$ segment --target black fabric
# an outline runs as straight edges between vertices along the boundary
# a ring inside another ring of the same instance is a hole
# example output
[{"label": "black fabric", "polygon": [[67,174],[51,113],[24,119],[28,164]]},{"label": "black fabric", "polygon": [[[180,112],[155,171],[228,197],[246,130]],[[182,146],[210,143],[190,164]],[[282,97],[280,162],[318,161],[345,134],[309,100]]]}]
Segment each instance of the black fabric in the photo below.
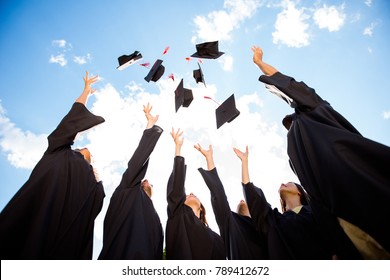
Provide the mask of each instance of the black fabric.
[{"label": "black fabric", "polygon": [[332,252],[325,241],[321,236],[318,225],[316,223],[313,215],[310,206],[304,205],[298,214],[290,210],[282,214],[276,208],[272,209],[271,205],[267,201],[261,189],[254,186],[253,183],[243,184],[245,196],[252,218],[256,226],[257,230],[263,234],[267,240],[268,250],[268,257],[272,260],[283,260],[292,259],[307,260],[328,259],[332,259]]},{"label": "black fabric", "polygon": [[184,260],[196,259],[201,260],[226,259],[225,250],[222,238],[208,227],[196,216],[191,208],[184,204],[186,197],[184,184],[185,184],[186,167],[184,158],[180,156],[176,156],[174,160],[174,166],[168,182],[167,191],[167,196],[168,208],[167,206],[168,218],[166,228],[166,253],[167,259]]},{"label": "black fabric", "polygon": [[103,247],[98,259],[110,259],[114,260],[125,259],[162,259],[163,249],[163,232],[161,223],[158,215],[150,198],[141,187],[141,181],[145,176],[147,169],[150,155],[154,149],[157,142],[163,131],[161,128],[155,125],[151,128],[145,130],[138,146],[128,163],[128,166],[123,175],[120,183],[114,192],[111,198],[104,222]]},{"label": "black fabric", "polygon": [[215,217],[219,228],[220,234],[224,242],[226,252],[228,259],[236,260],[267,259],[267,250],[265,240],[261,234],[256,229],[255,225],[250,217],[240,215],[232,211],[231,210],[224,189],[223,185],[218,175],[217,169],[215,168],[209,171],[200,168],[198,169],[210,191],[211,195],[211,201]]},{"label": "black fabric", "polygon": [[103,118],[90,113],[84,105],[76,102],[54,131],[48,137],[48,148],[41,159],[34,168],[29,178],[14,196],[2,211],[0,217],[0,254],[2,259],[92,259],[94,220],[101,210],[103,201],[105,195],[102,183],[96,181],[93,169],[80,153],[72,150],[71,146],[77,133],[105,121]]},{"label": "black fabric", "polygon": [[286,76],[279,72],[271,76],[262,76],[258,79],[265,83],[274,85],[297,102],[298,106],[292,116],[293,122],[287,135],[288,145],[288,153],[294,169],[301,183],[310,196],[314,213],[337,245],[339,257],[350,259],[362,257],[353,248],[341,240],[346,240],[334,219],[339,217],[357,226],[374,238],[390,253],[390,208],[386,206],[390,200],[390,148],[364,137],[339,113],[317,95],[314,89],[308,87],[305,83],[296,81],[292,77]]}]

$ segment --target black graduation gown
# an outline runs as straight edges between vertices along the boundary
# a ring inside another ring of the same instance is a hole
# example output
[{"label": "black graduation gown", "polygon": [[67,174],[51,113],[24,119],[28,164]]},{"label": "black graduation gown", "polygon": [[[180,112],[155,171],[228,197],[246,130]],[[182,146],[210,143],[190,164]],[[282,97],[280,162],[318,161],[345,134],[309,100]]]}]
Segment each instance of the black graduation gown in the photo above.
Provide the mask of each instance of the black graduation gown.
[{"label": "black graduation gown", "polygon": [[268,259],[275,260],[279,259],[283,260],[290,259],[309,260],[332,259],[332,253],[322,238],[317,225],[315,222],[310,206],[304,205],[298,214],[293,211],[287,211],[282,214],[276,208],[272,209],[271,205],[267,201],[262,190],[254,186],[251,182],[243,185],[245,195],[252,218],[259,232],[264,235],[267,240],[268,250]]},{"label": "black graduation gown", "polygon": [[216,167],[209,171],[200,168],[198,169],[210,190],[211,196],[211,201],[214,213],[220,232],[222,238],[224,242],[226,252],[228,259],[235,260],[244,260],[267,259],[267,250],[265,240],[261,234],[256,229],[255,225],[250,217],[240,215],[232,211],[231,211],[224,189],[223,185],[218,175]]},{"label": "black graduation gown", "polygon": [[390,209],[387,205],[390,200],[390,148],[364,137],[341,115],[336,111],[311,88],[302,82],[298,82],[293,79],[278,72],[271,76],[260,76],[259,81],[275,86],[295,102],[295,112],[292,116],[293,122],[287,135],[288,145],[288,154],[293,167],[300,181],[310,196],[313,211],[335,243],[339,248],[337,254],[342,258],[360,258],[356,251],[347,244],[335,217],[339,217],[357,226],[374,238],[390,253]]},{"label": "black graduation gown", "polygon": [[125,259],[133,260],[148,259],[162,259],[163,251],[163,232],[161,223],[158,215],[150,198],[141,187],[141,182],[146,173],[150,156],[157,142],[163,131],[160,127],[155,125],[152,128],[144,130],[143,135],[137,148],[128,163],[128,166],[122,177],[123,178],[111,197],[109,206],[104,221],[103,246],[98,259],[110,259],[114,260]]},{"label": "black graduation gown", "polygon": [[80,152],[72,151],[71,146],[77,133],[92,127],[105,121],[102,117],[93,115],[83,104],[76,102],[54,131],[48,137],[48,148],[41,159],[34,168],[29,178],[5,207],[0,216],[0,254],[2,259],[92,259],[94,220],[101,210],[103,201],[105,195],[102,183],[96,181],[93,169]]},{"label": "black graduation gown", "polygon": [[193,212],[192,208],[184,204],[186,197],[184,185],[185,181],[186,168],[184,158],[180,156],[176,156],[174,160],[174,167],[169,179],[167,187],[168,217],[166,228],[166,255],[167,259],[184,260],[196,259],[201,260],[226,259],[224,245],[221,237],[204,224]]}]

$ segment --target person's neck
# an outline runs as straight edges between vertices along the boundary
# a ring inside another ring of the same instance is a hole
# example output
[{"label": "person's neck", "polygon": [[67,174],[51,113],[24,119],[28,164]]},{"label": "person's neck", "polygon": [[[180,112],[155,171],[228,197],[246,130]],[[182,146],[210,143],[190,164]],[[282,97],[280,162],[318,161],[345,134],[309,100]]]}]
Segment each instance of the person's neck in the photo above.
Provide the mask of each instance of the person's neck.
[{"label": "person's neck", "polygon": [[185,204],[188,206],[192,209],[196,217],[197,216],[199,219],[200,217],[200,210],[198,206],[199,205],[194,205],[190,204],[192,205]]},{"label": "person's neck", "polygon": [[297,207],[302,205],[300,201],[300,197],[298,196],[292,196],[287,199],[286,200],[286,211],[288,210],[292,210]]}]

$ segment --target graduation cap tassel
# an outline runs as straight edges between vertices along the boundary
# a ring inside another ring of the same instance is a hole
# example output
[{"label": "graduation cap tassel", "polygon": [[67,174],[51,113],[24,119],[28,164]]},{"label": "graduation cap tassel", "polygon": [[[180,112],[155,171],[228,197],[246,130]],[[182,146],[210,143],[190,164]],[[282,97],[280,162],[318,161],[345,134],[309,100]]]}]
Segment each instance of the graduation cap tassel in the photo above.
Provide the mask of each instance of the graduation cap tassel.
[{"label": "graduation cap tassel", "polygon": [[205,99],[209,99],[213,101],[219,106],[221,105],[216,101],[210,97],[208,96],[204,96]]}]

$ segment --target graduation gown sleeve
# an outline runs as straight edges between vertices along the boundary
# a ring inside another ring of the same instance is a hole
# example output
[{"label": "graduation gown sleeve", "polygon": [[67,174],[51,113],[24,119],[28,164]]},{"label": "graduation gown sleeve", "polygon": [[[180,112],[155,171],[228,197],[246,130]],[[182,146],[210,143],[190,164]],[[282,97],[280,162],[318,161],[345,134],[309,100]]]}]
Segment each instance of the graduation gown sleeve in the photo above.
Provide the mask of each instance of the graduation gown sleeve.
[{"label": "graduation gown sleeve", "polygon": [[75,102],[72,107],[69,113],[65,116],[57,127],[48,137],[49,146],[46,153],[50,153],[62,147],[67,147],[72,145],[77,133],[81,132],[99,124],[105,121],[102,117],[94,115],[81,103]]}]

